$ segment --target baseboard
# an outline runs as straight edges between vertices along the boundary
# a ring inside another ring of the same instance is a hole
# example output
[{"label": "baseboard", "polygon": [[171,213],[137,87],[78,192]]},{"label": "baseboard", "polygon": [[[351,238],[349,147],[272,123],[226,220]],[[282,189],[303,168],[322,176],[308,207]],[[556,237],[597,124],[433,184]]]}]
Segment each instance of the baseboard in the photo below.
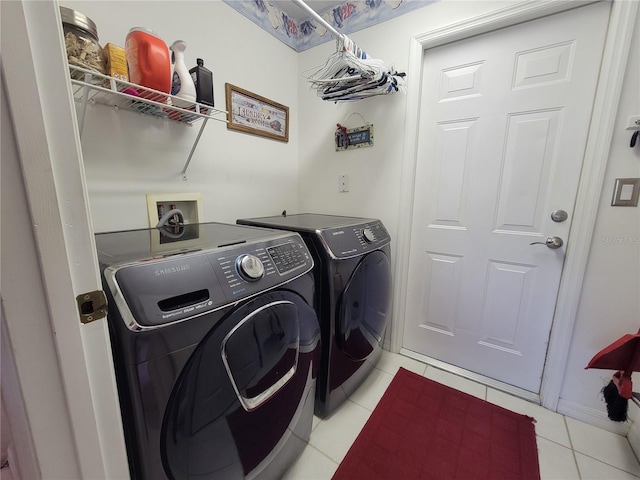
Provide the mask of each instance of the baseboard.
[{"label": "baseboard", "polygon": [[[604,400],[602,406],[602,410],[598,409],[594,409],[578,403],[568,401],[561,398],[558,403],[558,408],[557,412],[572,418],[595,426],[603,429],[627,437],[631,428],[631,421],[623,422],[612,422],[607,416]],[[630,402],[630,410],[632,405],[633,402]]]},{"label": "baseboard", "polygon": [[629,403],[628,417],[631,422],[631,426],[627,438],[636,456],[636,457],[640,459],[640,407],[633,402]]}]

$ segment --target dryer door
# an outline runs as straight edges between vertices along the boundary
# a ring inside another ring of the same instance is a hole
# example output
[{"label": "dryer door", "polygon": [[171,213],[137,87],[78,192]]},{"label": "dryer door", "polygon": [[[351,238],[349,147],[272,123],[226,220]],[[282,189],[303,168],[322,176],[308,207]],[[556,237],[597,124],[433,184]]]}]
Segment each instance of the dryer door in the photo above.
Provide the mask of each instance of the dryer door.
[{"label": "dryer door", "polygon": [[364,257],[357,266],[348,282],[339,305],[336,333],[336,338],[339,346],[344,353],[354,360],[363,360],[380,344],[386,325],[389,313],[392,284],[391,270],[389,258],[381,251],[376,251]]}]

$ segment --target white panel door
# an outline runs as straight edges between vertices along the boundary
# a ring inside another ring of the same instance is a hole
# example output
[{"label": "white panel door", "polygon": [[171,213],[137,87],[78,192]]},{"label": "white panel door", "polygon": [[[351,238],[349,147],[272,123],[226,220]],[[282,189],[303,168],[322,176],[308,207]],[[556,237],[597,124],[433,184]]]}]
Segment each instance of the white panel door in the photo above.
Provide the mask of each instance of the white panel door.
[{"label": "white panel door", "polygon": [[[403,348],[413,351],[538,394],[565,253],[608,20],[609,4],[603,2],[424,51],[417,160]],[[541,243],[551,236],[560,236],[566,244],[554,250]],[[569,213],[566,222],[552,221],[551,212],[560,209]]]}]

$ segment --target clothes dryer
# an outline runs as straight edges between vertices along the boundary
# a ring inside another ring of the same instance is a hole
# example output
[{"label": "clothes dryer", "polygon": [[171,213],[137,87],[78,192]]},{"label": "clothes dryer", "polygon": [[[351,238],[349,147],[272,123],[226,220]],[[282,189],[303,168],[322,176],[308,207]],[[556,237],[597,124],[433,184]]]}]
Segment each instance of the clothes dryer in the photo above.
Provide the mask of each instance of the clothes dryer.
[{"label": "clothes dryer", "polygon": [[390,236],[380,220],[374,219],[305,213],[270,217],[239,219],[238,224],[280,229],[297,232],[302,236],[315,261],[316,299],[315,307],[320,322],[322,335],[322,353],[316,393],[315,413],[320,417],[329,415],[359,387],[373,369],[381,354],[381,344],[390,312],[392,289],[390,250]]},{"label": "clothes dryer", "polygon": [[316,376],[319,364],[320,330],[313,306],[314,286],[312,257],[299,234],[216,223],[183,226],[180,231],[152,229],[97,234],[95,238],[109,307],[108,321],[131,477],[135,479],[202,479],[280,478],[304,448],[310,437]]}]

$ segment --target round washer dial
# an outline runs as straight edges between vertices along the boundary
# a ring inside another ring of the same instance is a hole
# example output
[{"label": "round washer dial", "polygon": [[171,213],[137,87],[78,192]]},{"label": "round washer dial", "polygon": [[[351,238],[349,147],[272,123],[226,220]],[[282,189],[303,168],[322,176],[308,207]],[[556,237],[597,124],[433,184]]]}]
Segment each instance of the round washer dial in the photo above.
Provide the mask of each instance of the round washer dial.
[{"label": "round washer dial", "polygon": [[258,281],[264,274],[264,267],[262,261],[254,255],[247,254],[239,256],[236,260],[236,267],[241,277],[248,281]]},{"label": "round washer dial", "polygon": [[371,228],[367,227],[367,228],[362,229],[362,236],[367,243],[371,243],[375,240],[375,236],[373,231]]}]

